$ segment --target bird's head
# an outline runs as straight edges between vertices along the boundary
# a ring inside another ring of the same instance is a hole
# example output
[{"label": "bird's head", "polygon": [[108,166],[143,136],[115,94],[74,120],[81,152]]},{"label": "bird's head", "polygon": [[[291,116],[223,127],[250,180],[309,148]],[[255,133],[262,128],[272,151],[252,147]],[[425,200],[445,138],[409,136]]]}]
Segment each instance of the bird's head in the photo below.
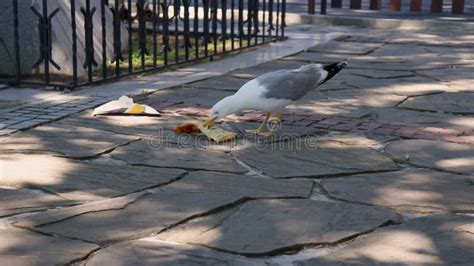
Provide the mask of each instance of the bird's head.
[{"label": "bird's head", "polygon": [[213,106],[209,114],[208,119],[204,122],[204,126],[208,128],[212,127],[218,120],[238,111],[234,107],[234,102],[230,96],[224,98]]},{"label": "bird's head", "polygon": [[324,70],[328,72],[328,74],[325,80],[323,81],[327,81],[329,80],[342,70],[344,68],[348,65],[348,61],[347,60],[343,60],[343,61],[331,64],[325,65],[323,68]]}]

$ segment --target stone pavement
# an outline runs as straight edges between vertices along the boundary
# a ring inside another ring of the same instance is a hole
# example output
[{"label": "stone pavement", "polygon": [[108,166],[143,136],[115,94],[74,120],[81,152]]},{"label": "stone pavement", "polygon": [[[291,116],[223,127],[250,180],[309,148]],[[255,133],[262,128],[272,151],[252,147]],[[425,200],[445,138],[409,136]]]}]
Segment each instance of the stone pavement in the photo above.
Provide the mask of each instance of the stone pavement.
[{"label": "stone pavement", "polygon": [[[163,113],[162,117],[105,116],[92,118],[90,107],[107,98],[81,96],[80,108],[59,107],[69,114],[39,126],[0,137],[0,258],[6,265],[40,265],[63,264],[99,265],[348,265],[471,265],[474,261],[474,116],[473,35],[466,35],[455,38],[438,35],[373,31],[350,34],[277,60],[157,91],[151,95],[135,97],[138,101],[154,106]],[[319,90],[309,93],[299,104],[288,107],[275,136],[264,138],[245,133],[245,129],[257,127],[261,114],[249,111],[228,118],[221,126],[238,133],[237,140],[222,144],[213,143],[201,136],[175,135],[173,129],[177,125],[204,115],[217,100],[233,93],[250,78],[267,71],[298,66],[310,62],[332,62],[349,58],[349,67]],[[55,106],[46,104],[33,110],[50,116]]]}]

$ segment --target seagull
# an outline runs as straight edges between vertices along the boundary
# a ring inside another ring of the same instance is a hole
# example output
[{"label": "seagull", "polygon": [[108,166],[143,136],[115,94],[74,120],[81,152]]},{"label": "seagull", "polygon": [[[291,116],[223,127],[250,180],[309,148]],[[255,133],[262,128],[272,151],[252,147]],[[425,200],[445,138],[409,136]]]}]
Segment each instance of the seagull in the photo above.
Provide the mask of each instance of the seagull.
[{"label": "seagull", "polygon": [[281,112],[286,106],[296,102],[312,90],[331,79],[347,65],[347,61],[340,62],[324,65],[315,63],[304,65],[296,69],[291,69],[279,70],[263,74],[247,82],[233,95],[224,98],[215,104],[212,108],[207,120],[204,122],[204,126],[208,128],[212,127],[218,120],[224,118],[228,115],[238,113],[245,110],[256,110],[266,113],[265,118],[261,124],[257,129],[252,131],[258,134],[270,136],[273,132],[270,128],[268,132],[264,132],[265,126],[273,113],[279,120],[281,116]]}]

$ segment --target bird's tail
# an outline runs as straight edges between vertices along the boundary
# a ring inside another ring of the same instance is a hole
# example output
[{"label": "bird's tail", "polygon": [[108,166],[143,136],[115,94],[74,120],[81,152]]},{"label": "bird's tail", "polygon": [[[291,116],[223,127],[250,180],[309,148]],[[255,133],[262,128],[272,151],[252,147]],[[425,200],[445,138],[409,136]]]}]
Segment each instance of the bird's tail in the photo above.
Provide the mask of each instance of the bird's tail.
[{"label": "bird's tail", "polygon": [[337,74],[345,67],[346,67],[348,63],[347,60],[345,60],[341,61],[336,63],[330,64],[324,66],[323,69],[328,72],[328,74],[326,78],[321,84],[325,83]]}]

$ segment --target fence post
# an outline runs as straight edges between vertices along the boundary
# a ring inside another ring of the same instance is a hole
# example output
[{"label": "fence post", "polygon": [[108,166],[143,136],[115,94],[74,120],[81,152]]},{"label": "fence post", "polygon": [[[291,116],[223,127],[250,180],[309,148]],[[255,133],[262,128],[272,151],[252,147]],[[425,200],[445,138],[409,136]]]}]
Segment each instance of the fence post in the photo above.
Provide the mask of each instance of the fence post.
[{"label": "fence post", "polygon": [[361,0],[350,0],[350,8],[353,9],[361,9]]},{"label": "fence post", "polygon": [[76,18],[76,7],[75,0],[71,0],[70,5],[71,3],[71,20],[72,40],[72,55],[73,79],[72,86],[76,86],[78,85],[78,81],[77,56],[77,39]]},{"label": "fence post", "polygon": [[106,36],[107,38],[106,31],[106,20],[105,13],[106,7],[105,0],[101,0],[101,14],[102,34],[102,75],[104,80],[107,80],[107,53],[106,46],[107,48],[107,43]]},{"label": "fence post", "polygon": [[327,0],[321,0],[321,5],[320,14],[323,15],[327,14]]},{"label": "fence post", "polygon": [[315,14],[315,0],[308,0],[308,5],[307,3],[308,10],[308,14]]},{"label": "fence post", "polygon": [[17,83],[20,83],[21,77],[20,53],[19,42],[19,36],[18,9],[18,0],[13,0],[13,4],[14,20],[13,22],[14,26],[14,41],[15,59],[15,63],[16,79]]},{"label": "fence post", "polygon": [[342,6],[342,0],[331,0],[331,7],[334,8],[341,8]]},{"label": "fence post", "polygon": [[390,0],[389,3],[389,10],[392,11],[400,11],[401,9],[401,0]]},{"label": "fence post", "polygon": [[281,16],[282,14],[281,23],[281,37],[284,38],[285,36],[286,19],[286,0],[282,0],[282,7]]},{"label": "fence post", "polygon": [[370,10],[380,10],[381,8],[381,0],[370,0]]},{"label": "fence post", "polygon": [[452,3],[452,13],[455,14],[462,14],[464,13],[464,9],[465,1],[463,0],[453,0]]},{"label": "fence post", "polygon": [[410,11],[413,12],[421,12],[422,8],[422,0],[411,0],[410,3]]},{"label": "fence post", "polygon": [[432,0],[431,5],[431,12],[434,13],[441,13],[443,8],[443,0]]}]

